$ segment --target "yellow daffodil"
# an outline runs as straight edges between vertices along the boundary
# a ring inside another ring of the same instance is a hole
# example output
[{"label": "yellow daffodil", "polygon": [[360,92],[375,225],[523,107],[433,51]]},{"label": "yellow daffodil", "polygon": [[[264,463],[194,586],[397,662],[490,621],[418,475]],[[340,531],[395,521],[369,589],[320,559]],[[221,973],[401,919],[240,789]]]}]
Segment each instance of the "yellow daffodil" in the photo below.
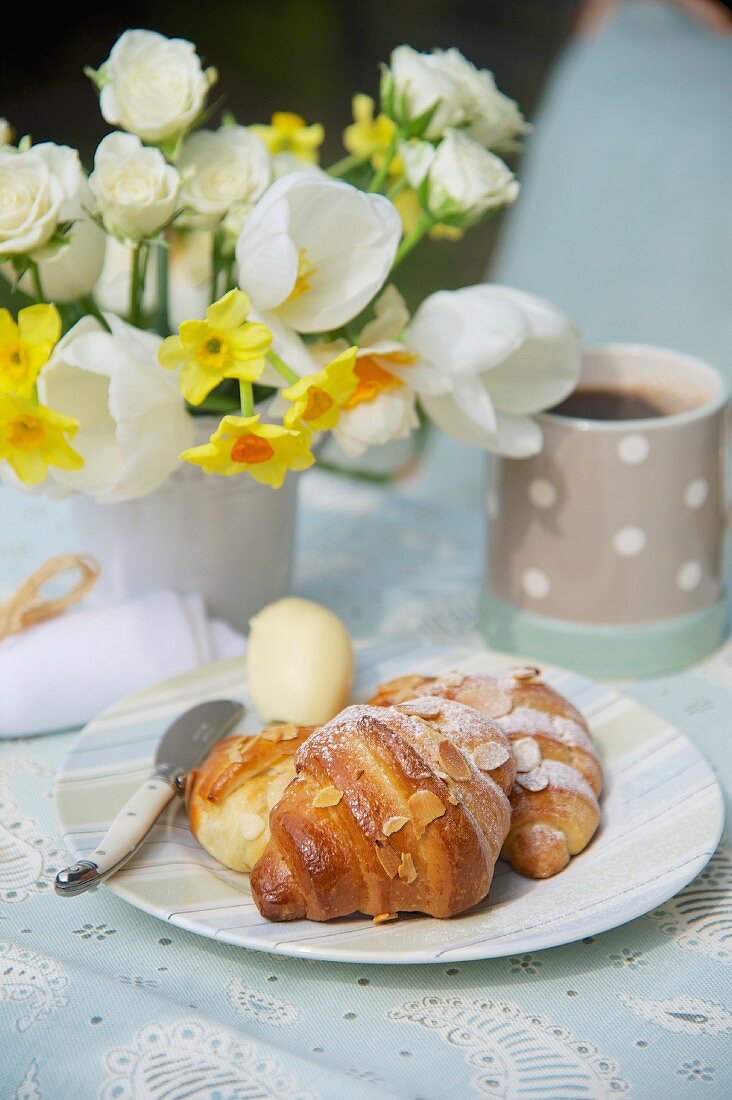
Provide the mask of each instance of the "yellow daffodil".
[{"label": "yellow daffodil", "polygon": [[0,392],[12,393],[26,398],[32,395],[38,373],[49,358],[52,350],[61,335],[61,320],[55,305],[38,304],[19,310],[17,323],[6,309],[0,309]]},{"label": "yellow daffodil", "polygon": [[198,405],[226,377],[254,383],[260,376],[265,366],[265,356],[271,344],[272,336],[268,327],[262,323],[246,321],[250,308],[249,298],[241,290],[232,290],[206,310],[206,321],[193,320],[184,322],[179,326],[179,335],[166,338],[158,350],[158,360],[165,369],[181,368],[180,388],[189,404]]},{"label": "yellow daffodil", "polygon": [[404,381],[388,367],[402,368],[411,366],[416,357],[406,349],[400,350],[377,351],[375,349],[370,353],[359,355],[354,368],[357,379],[356,389],[342,407],[348,411],[362,404],[374,401],[379,395],[404,387]]},{"label": "yellow daffodil", "polygon": [[75,470],[83,467],[83,459],[69,444],[67,437],[75,434],[78,424],[74,418],[33,403],[25,398],[0,392],[0,461],[7,461],[20,481],[29,485],[38,485],[46,479],[48,466],[55,466],[67,470]]},{"label": "yellow daffodil", "polygon": [[293,404],[284,415],[284,423],[287,428],[295,427],[302,421],[313,431],[329,430],[337,424],[341,409],[354,394],[359,380],[354,369],[357,351],[357,347],[351,347],[340,354],[319,372],[304,377],[283,391],[281,395]]},{"label": "yellow daffodil", "polygon": [[181,458],[202,467],[205,472],[228,476],[246,472],[259,482],[278,488],[282,485],[288,470],[305,470],[315,461],[310,449],[312,434],[304,429],[292,429],[273,424],[261,424],[258,415],[247,417],[229,415],[224,417],[207,444],[183,451]]},{"label": "yellow daffodil", "polygon": [[290,153],[306,163],[317,163],[319,158],[318,150],[325,137],[323,125],[316,123],[308,126],[300,115],[289,112],[275,112],[272,116],[270,125],[253,124],[250,128],[264,143],[271,155],[282,153]]},{"label": "yellow daffodil", "polygon": [[[394,122],[382,113],[374,118],[375,100],[366,94],[356,94],[352,100],[352,110],[354,122],[343,131],[343,144],[348,152],[359,157],[370,158],[374,167],[379,169],[392,142],[396,127]],[[393,158],[389,168],[389,175],[401,175],[404,169],[398,156]]]}]

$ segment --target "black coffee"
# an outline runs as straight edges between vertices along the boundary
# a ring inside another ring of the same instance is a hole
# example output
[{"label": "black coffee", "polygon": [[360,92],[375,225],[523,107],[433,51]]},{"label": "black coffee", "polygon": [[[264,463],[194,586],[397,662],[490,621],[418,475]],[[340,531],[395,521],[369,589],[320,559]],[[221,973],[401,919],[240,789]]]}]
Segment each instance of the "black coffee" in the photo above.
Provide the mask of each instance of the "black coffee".
[{"label": "black coffee", "polygon": [[566,417],[595,420],[630,420],[662,417],[671,411],[647,396],[629,389],[579,388],[550,412]]}]

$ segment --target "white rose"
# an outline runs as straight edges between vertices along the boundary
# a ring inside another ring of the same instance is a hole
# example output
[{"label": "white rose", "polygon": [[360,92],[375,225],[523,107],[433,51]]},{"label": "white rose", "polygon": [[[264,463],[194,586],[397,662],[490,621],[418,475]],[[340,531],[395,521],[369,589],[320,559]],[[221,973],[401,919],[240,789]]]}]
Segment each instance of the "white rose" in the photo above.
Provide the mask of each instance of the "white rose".
[{"label": "white rose", "polygon": [[139,136],[147,142],[159,142],[188,130],[200,114],[209,88],[216,76],[214,69],[204,72],[193,44],[181,39],[169,39],[155,32],[144,30],[132,30],[124,33],[114,46],[108,59],[92,77],[100,89],[100,106],[103,117],[109,123]]},{"label": "white rose", "polygon": [[223,126],[217,131],[199,130],[186,139],[177,163],[182,177],[181,204],[198,215],[196,224],[214,226],[234,204],[255,202],[268,186],[271,176],[270,158],[264,143],[245,126]]},{"label": "white rose", "polygon": [[425,142],[400,144],[400,150],[407,177],[412,187],[421,191],[421,199],[437,222],[467,226],[473,224],[491,210],[512,203],[518,195],[519,185],[513,174],[503,161],[460,131],[448,130],[437,149]]},{"label": "white rose", "polygon": [[[542,447],[542,433],[533,415],[562,401],[575,387],[580,377],[581,353],[579,334],[569,318],[553,304],[528,293],[502,286],[480,285],[449,292],[443,290],[428,297],[418,309],[405,334],[407,343],[433,371],[428,390],[420,391],[420,401],[426,412],[446,434],[489,451],[517,458],[537,453]],[[414,385],[420,390],[418,377]]]},{"label": "white rose", "polygon": [[382,196],[365,193],[342,181],[300,172],[286,175],[271,186],[251,211],[244,224],[236,246],[239,285],[247,293],[256,309],[263,313],[273,312],[288,326],[300,333],[322,332],[339,327],[360,313],[382,286],[392,266],[401,235],[401,222],[394,205]]},{"label": "white rose", "polygon": [[37,253],[54,235],[60,223],[75,218],[78,208],[77,197],[83,182],[83,173],[77,151],[70,148],[49,143],[43,143],[21,152],[10,146],[0,147],[0,254],[17,255]]},{"label": "white rose", "polygon": [[178,465],[180,452],[193,442],[193,425],[179,390],[176,376],[160,367],[156,357],[161,338],[129,326],[110,313],[106,318],[113,332],[107,333],[95,319],[85,316],[55,347],[53,355],[39,377],[38,387],[40,402],[75,417],[80,424],[73,444],[84,459],[84,467],[73,472],[51,467],[50,477],[65,489],[86,493],[102,504],[140,497],[158,488]]},{"label": "white rose", "polygon": [[[38,271],[44,298],[57,303],[72,301],[85,297],[93,290],[102,272],[108,238],[98,224],[88,215],[87,210],[94,204],[86,177],[82,178],[76,198],[77,213],[73,217],[73,223],[65,237],[64,243],[45,256],[46,250],[42,250],[38,262]],[[20,281],[21,288],[31,295],[33,286],[30,274],[26,273]]]},{"label": "white rose", "polygon": [[144,147],[137,136],[115,132],[104,138],[96,150],[93,172],[89,180],[96,202],[97,208],[109,233],[123,240],[137,240],[154,235],[172,218],[177,206],[180,183],[178,171],[167,164],[160,150]]},{"label": "white rose", "polygon": [[513,151],[518,147],[520,137],[530,129],[523,117],[517,103],[499,90],[491,73],[477,68],[456,49],[452,48],[445,51],[435,51],[434,56],[440,58],[441,65],[456,81],[461,89],[466,121],[464,132],[484,146],[493,150],[506,152]]},{"label": "white rose", "polygon": [[[405,45],[392,50],[389,67],[384,72],[381,89],[382,106],[386,114],[410,132],[428,139],[438,139],[447,127],[454,127],[466,121],[465,96],[460,84],[439,54],[422,54]],[[427,112],[432,112],[426,121]]]}]

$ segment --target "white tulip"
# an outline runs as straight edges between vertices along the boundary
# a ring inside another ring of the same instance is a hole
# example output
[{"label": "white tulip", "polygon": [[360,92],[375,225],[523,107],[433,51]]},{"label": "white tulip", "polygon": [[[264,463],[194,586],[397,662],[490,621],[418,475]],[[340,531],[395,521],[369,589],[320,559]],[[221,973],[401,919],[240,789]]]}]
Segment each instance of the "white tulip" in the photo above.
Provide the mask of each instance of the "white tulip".
[{"label": "white tulip", "polygon": [[12,145],[14,136],[14,132],[8,121],[5,117],[0,117],[0,147]]},{"label": "white tulip", "polygon": [[193,424],[179,390],[176,376],[160,367],[156,357],[161,338],[129,326],[112,314],[106,316],[112,332],[106,332],[95,319],[85,316],[57,345],[39,378],[38,387],[41,403],[74,416],[80,424],[73,444],[85,460],[82,468],[73,472],[51,467],[50,476],[60,486],[92,496],[97,502],[108,503],[144,496],[160,486],[178,465],[180,452],[193,442]]},{"label": "white tulip", "polygon": [[39,252],[53,237],[60,225],[75,218],[78,213],[78,196],[84,184],[84,177],[77,150],[49,143],[42,143],[21,152],[8,145],[0,147],[0,255],[31,255],[34,259]]},{"label": "white tulip", "polygon": [[239,284],[260,312],[274,311],[290,327],[305,334],[337,328],[356,316],[378,292],[391,268],[401,236],[401,221],[392,203],[382,196],[365,193],[344,182],[305,173],[292,173],[275,182],[258,202],[246,220],[236,246]]},{"label": "white tulip", "polygon": [[419,426],[414,391],[406,386],[382,393],[372,401],[364,403],[342,413],[332,433],[336,441],[349,457],[357,458],[372,446],[381,446],[391,441],[406,438]]},{"label": "white tulip", "polygon": [[429,387],[420,391],[420,401],[426,412],[447,435],[492,452],[518,458],[537,453],[542,447],[542,432],[531,416],[560,402],[575,388],[580,375],[580,336],[569,318],[551,303],[528,293],[501,286],[480,285],[453,291],[438,291],[423,302],[406,331],[407,344],[434,370]]},{"label": "white tulip", "polygon": [[100,90],[100,109],[107,123],[137,135],[147,142],[157,143],[180,134],[191,127],[202,111],[208,90],[216,77],[215,70],[203,70],[193,44],[181,39],[169,39],[158,33],[145,30],[130,30],[121,35],[105,62],[96,73],[90,73]]},{"label": "white tulip", "polygon": [[409,184],[420,192],[420,198],[437,222],[462,226],[472,225],[490,211],[514,202],[518,194],[519,185],[513,174],[503,161],[460,131],[448,130],[437,148],[425,142],[401,143],[400,150]]},{"label": "white tulip", "polygon": [[456,80],[462,91],[462,100],[467,121],[464,127],[464,132],[482,145],[495,151],[511,152],[518,148],[521,136],[530,130],[516,102],[497,89],[493,75],[489,71],[478,69],[455,48],[444,51],[435,51],[434,55],[440,57],[443,68]]},{"label": "white tulip", "polygon": [[144,147],[139,138],[130,134],[115,132],[105,137],[96,150],[93,172],[89,181],[99,213],[108,232],[122,240],[138,240],[153,235],[169,222],[176,210],[180,185],[180,178],[176,169],[167,164],[161,152],[157,149]]},{"label": "white tulip", "polygon": [[195,223],[203,227],[213,227],[234,204],[251,204],[260,197],[270,182],[271,174],[270,158],[264,143],[245,126],[222,126],[218,131],[199,130],[186,139],[177,163],[182,177],[181,204],[195,215]]},{"label": "white tulip", "polygon": [[386,114],[411,134],[433,140],[438,139],[446,128],[458,126],[467,121],[464,90],[439,53],[423,54],[404,44],[393,50],[388,68],[384,71],[381,87],[382,108]]}]

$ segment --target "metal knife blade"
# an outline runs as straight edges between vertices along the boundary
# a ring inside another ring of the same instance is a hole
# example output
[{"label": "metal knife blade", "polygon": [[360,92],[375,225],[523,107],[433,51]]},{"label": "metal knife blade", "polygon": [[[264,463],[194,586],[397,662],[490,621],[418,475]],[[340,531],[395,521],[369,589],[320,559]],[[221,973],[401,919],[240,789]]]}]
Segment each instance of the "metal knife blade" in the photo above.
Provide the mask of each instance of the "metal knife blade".
[{"label": "metal knife blade", "polygon": [[168,728],[159,744],[155,759],[155,770],[158,774],[162,768],[174,769],[185,774],[203,760],[215,742],[228,732],[243,713],[243,705],[229,700],[213,700],[196,705],[178,717]]},{"label": "metal knife blade", "polygon": [[60,871],[55,878],[55,892],[62,897],[74,896],[94,886],[121,868],[137,850],[160,814],[176,794],[184,794],[186,776],[206,755],[215,742],[232,729],[245,710],[241,704],[228,700],[214,700],[199,704],[178,717],[169,727],[160,741],[151,775],[123,806],[112,822],[98,847],[85,858]]}]

